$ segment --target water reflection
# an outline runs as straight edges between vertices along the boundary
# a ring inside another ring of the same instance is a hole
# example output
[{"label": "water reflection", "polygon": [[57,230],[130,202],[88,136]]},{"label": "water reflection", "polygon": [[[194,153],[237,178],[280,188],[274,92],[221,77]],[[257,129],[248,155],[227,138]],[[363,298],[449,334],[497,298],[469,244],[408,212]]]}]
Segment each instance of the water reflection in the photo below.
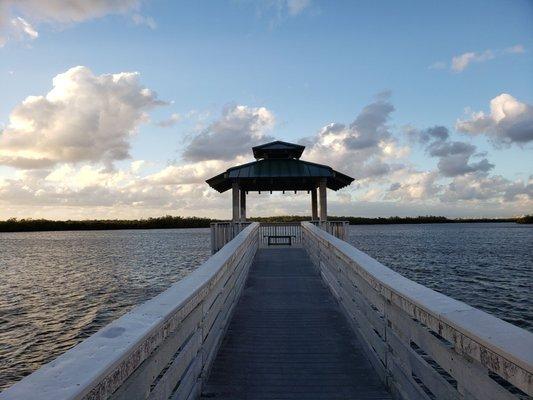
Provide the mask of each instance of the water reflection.
[{"label": "water reflection", "polygon": [[[187,229],[183,230],[150,230],[71,232],[0,233],[0,389],[8,386],[70,348],[134,306],[156,295],[187,274],[209,257],[209,229]],[[513,224],[444,224],[437,225],[351,226],[348,240],[354,245],[409,278],[479,308],[526,329],[533,330],[533,311],[531,295],[533,240],[533,227]]]},{"label": "water reflection", "polygon": [[70,348],[134,306],[158,294],[174,282],[185,276],[209,257],[209,233],[207,229],[182,230],[104,231],[82,232],[0,233],[0,388],[4,387],[26,375]]}]

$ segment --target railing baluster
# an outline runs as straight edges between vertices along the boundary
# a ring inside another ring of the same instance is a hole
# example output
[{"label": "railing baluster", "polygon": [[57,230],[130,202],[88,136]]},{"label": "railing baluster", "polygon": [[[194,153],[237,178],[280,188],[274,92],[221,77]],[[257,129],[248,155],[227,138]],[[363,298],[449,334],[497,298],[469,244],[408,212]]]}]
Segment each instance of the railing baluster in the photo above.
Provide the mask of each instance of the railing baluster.
[{"label": "railing baluster", "polygon": [[[292,246],[301,246],[303,241],[302,236],[301,224],[298,222],[278,223],[260,223],[259,234],[259,242],[260,246],[268,246],[269,244],[280,245],[285,244],[289,237]],[[211,224],[211,246],[213,254],[221,249],[224,245],[230,241],[250,223],[244,222],[220,222]],[[347,231],[348,223],[344,221],[327,221],[323,222],[317,221],[312,221],[312,223],[329,233],[343,240],[347,237]]]}]

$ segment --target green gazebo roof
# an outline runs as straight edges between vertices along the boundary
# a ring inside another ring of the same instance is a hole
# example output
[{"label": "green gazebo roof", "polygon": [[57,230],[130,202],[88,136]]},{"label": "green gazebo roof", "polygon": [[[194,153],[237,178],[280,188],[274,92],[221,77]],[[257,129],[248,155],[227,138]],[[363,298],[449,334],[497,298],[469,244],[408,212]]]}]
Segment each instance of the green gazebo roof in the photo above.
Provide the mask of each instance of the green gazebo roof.
[{"label": "green gazebo roof", "polygon": [[317,187],[320,180],[326,178],[328,189],[338,190],[350,184],[354,179],[344,174],[334,170],[328,166],[300,160],[299,159],[305,147],[300,145],[280,141],[276,141],[259,146],[253,147],[253,153],[257,161],[230,168],[226,171],[211,178],[206,181],[210,186],[221,193],[231,188],[233,182],[237,181],[241,190],[250,191],[256,191],[311,190]]},{"label": "green gazebo roof", "polygon": [[305,148],[305,146],[295,144],[281,141],[276,141],[257,146],[252,147],[254,158],[259,159],[290,158],[300,159],[300,158]]}]

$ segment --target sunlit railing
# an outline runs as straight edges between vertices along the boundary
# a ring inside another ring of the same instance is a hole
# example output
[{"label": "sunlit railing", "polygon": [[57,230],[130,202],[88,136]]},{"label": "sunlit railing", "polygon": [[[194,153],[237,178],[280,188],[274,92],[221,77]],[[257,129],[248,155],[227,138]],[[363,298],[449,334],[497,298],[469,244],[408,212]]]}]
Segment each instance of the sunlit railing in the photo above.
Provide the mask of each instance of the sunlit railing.
[{"label": "sunlit railing", "polygon": [[309,221],[314,225],[322,229],[336,237],[342,240],[346,240],[348,236],[348,231],[349,221],[321,221],[315,220],[317,221]]},{"label": "sunlit railing", "polygon": [[533,334],[405,278],[343,241],[308,222],[300,224],[266,224],[250,223],[196,270],[164,292],[111,323],[81,343],[0,394],[0,400],[127,399],[194,399],[198,397],[242,291],[253,259],[264,235],[298,237],[316,268],[340,305],[369,360],[395,398],[406,399],[451,399],[506,400],[527,398],[533,394]]},{"label": "sunlit railing", "polygon": [[238,222],[226,221],[224,222],[218,222],[210,224],[211,236],[211,253],[213,254],[220,250],[223,246],[232,240],[244,229],[252,222]]},{"label": "sunlit railing", "polygon": [[144,303],[100,330],[92,336],[0,394],[0,400],[51,400],[84,399],[98,400],[111,399],[194,399],[199,397],[203,377],[208,373],[242,290],[251,264],[258,247],[258,224],[254,223],[239,233],[234,240],[210,258],[193,272],[156,297]]},{"label": "sunlit railing", "polygon": [[374,367],[393,394],[405,399],[466,399],[495,400],[525,398],[533,394],[533,334],[481,311],[414,282],[391,270],[349,244],[308,223],[302,223],[303,245],[326,283],[339,302]]}]

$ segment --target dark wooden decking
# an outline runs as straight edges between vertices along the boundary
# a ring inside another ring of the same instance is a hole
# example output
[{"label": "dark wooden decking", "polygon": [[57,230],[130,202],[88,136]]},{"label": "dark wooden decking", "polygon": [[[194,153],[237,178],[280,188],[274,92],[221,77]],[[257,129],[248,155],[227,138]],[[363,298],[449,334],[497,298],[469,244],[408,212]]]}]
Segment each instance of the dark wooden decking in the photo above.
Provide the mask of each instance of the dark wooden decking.
[{"label": "dark wooden decking", "polygon": [[311,264],[305,250],[294,248],[260,249],[251,268],[245,288],[211,371],[208,381],[204,388],[202,398],[223,399],[387,399],[391,398],[367,360],[334,299]]}]

